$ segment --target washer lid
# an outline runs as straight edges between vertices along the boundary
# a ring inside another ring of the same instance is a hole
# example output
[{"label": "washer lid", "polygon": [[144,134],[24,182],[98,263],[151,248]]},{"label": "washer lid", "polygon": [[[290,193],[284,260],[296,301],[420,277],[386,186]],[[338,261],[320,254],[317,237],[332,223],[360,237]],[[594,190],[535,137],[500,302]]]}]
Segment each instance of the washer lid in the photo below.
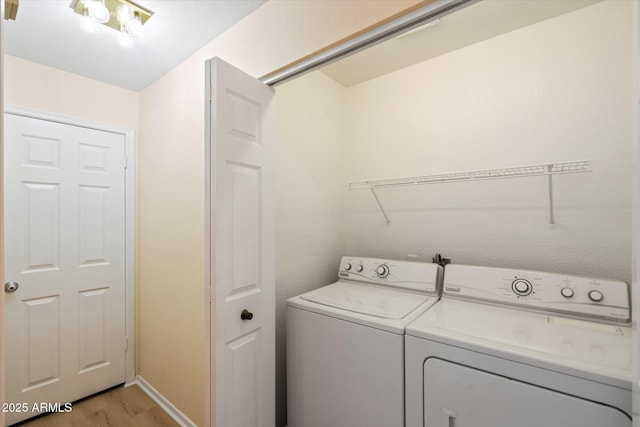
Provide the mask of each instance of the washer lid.
[{"label": "washer lid", "polygon": [[309,292],[300,296],[304,300],[349,311],[387,319],[402,319],[431,297],[427,295],[388,289],[384,287],[339,281],[333,284]]}]

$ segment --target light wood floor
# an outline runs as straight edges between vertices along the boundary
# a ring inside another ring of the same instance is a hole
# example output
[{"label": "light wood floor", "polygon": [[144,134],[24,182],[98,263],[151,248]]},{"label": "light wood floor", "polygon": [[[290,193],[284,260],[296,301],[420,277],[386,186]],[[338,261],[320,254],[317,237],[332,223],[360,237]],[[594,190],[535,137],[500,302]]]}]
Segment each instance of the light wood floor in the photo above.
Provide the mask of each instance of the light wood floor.
[{"label": "light wood floor", "polygon": [[128,387],[119,387],[74,404],[71,413],[52,413],[20,425],[20,427],[106,427],[110,426],[125,427],[173,427],[179,425],[143,391],[136,384]]}]

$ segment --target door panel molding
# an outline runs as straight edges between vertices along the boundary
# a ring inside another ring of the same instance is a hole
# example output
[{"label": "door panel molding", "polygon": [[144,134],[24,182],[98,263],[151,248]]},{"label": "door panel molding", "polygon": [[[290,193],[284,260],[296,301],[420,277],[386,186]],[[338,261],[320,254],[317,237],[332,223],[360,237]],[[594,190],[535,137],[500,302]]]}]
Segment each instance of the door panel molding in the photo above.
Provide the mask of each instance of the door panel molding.
[{"label": "door panel molding", "polygon": [[[135,158],[136,149],[135,130],[128,128],[67,116],[9,104],[5,104],[4,113],[52,122],[119,134],[125,137],[125,152],[127,159],[127,163],[125,171],[125,321],[126,335],[128,339],[125,363],[125,378],[127,385],[136,382],[135,361],[135,238],[135,178],[136,174],[135,167],[136,163]],[[86,159],[90,163],[99,160],[94,154]]]}]

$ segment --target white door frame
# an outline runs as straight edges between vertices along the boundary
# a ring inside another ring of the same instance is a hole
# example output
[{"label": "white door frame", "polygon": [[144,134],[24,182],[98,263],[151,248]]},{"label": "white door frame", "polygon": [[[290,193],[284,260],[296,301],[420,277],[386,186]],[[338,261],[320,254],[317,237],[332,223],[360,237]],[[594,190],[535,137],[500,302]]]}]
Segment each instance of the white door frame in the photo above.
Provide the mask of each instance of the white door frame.
[{"label": "white door frame", "polygon": [[[0,328],[0,404],[5,401],[5,379],[4,336],[4,328]],[[3,56],[3,19],[0,19],[0,93],[4,94],[4,65]],[[2,161],[0,161],[0,212],[4,213],[4,166]],[[2,160],[4,151],[3,147],[4,139],[4,114],[0,114],[0,158]],[[4,324],[4,294],[3,289],[0,292],[0,324]],[[0,221],[0,253],[4,255],[4,221]],[[0,277],[4,278],[4,257],[0,255]],[[0,410],[0,427],[5,425],[5,414]],[[4,112],[4,96],[0,96],[0,113]],[[0,5],[0,11],[4,16],[4,9],[5,5],[3,1]],[[0,283],[4,285],[4,280]]]},{"label": "white door frame", "polygon": [[633,206],[632,211],[632,284],[631,293],[632,299],[633,351],[634,359],[633,363],[634,371],[634,378],[632,390],[633,426],[640,426],[640,331],[638,327],[638,320],[640,316],[640,198],[640,75],[640,44],[638,40],[640,33],[640,5],[636,2],[632,2],[632,40],[632,80],[632,144],[633,148],[632,199]]},{"label": "white door frame", "polygon": [[[135,178],[136,174],[135,167],[135,130],[111,125],[37,110],[13,105],[4,105],[4,113],[97,130],[123,135],[125,139],[125,153],[127,160],[127,165],[125,171],[125,318],[125,332],[127,339],[127,350],[125,354],[125,380],[127,385],[135,382],[135,293]],[[7,280],[3,277],[2,284]],[[4,314],[4,305],[1,310]]]}]

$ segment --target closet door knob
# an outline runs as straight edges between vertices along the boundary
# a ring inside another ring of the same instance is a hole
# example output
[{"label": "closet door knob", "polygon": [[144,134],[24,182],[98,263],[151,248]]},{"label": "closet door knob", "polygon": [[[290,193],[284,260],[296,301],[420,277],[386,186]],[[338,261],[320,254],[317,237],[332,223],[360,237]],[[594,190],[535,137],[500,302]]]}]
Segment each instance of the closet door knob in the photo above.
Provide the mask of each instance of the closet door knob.
[{"label": "closet door knob", "polygon": [[13,293],[14,292],[19,288],[19,284],[17,282],[9,281],[11,282],[6,282],[4,285],[5,292],[9,293]]},{"label": "closet door knob", "polygon": [[246,309],[245,309],[241,312],[241,316],[240,316],[242,320],[249,320],[253,319],[253,313],[250,312]]}]

